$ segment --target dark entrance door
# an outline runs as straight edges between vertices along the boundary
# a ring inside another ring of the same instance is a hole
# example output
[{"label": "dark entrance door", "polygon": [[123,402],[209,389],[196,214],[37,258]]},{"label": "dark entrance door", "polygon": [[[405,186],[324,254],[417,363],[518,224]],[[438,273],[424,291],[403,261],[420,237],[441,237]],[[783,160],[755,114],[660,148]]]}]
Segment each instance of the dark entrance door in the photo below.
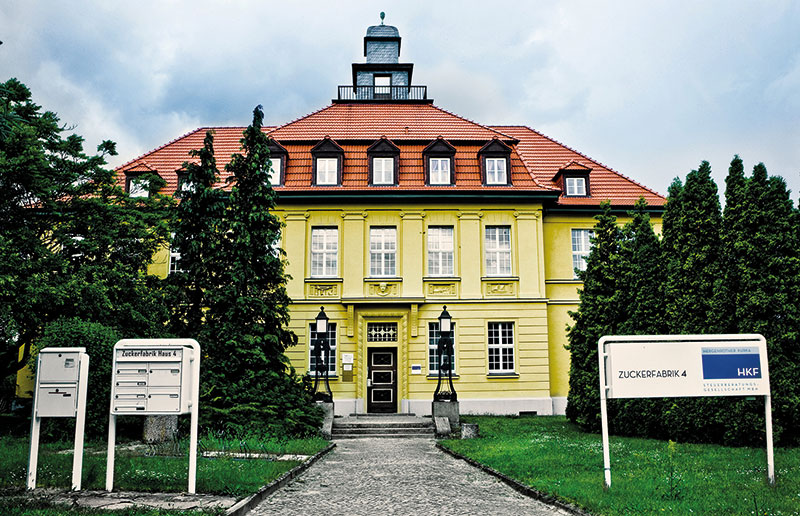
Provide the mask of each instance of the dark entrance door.
[{"label": "dark entrance door", "polygon": [[367,413],[397,413],[397,348],[368,348]]}]

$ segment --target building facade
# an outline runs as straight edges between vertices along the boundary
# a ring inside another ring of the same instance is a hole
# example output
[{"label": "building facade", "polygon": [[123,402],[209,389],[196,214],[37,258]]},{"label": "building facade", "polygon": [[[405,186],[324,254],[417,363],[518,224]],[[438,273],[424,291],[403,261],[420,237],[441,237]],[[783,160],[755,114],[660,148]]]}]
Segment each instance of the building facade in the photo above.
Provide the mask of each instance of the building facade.
[{"label": "building facade", "polygon": [[[425,86],[412,86],[413,64],[399,62],[401,37],[394,26],[370,26],[364,39],[365,63],[352,64],[352,84],[340,87],[331,105],[284,125],[263,128],[270,141],[273,186],[279,195],[275,213],[285,223],[281,245],[286,254],[292,328],[300,342],[287,353],[297,371],[313,371],[311,351],[315,319],[322,306],[330,319],[328,336],[332,345],[329,374],[337,413],[402,412],[429,414],[438,376],[438,318],[445,304],[454,324],[454,383],[463,413],[564,413],[568,384],[569,354],[565,348],[569,311],[578,308],[576,268],[584,268],[599,202],[609,199],[622,218],[640,196],[648,201],[658,225],[664,197],[526,126],[482,125],[435,106]],[[190,160],[189,150],[200,148],[207,128],[200,128],[119,167],[120,180],[132,195],[146,195],[139,175],[155,172],[166,181],[165,194],[181,190],[181,163]],[[215,152],[220,170],[238,149],[243,127],[215,127]],[[180,268],[180,257],[166,249],[155,258],[151,272],[164,276]]]}]

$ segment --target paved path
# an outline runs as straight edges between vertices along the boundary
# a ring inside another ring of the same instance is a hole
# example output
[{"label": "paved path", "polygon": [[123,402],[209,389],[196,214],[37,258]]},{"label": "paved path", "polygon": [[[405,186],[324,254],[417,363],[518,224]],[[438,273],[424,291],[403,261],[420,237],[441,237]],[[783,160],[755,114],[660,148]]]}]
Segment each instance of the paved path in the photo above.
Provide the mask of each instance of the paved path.
[{"label": "paved path", "polygon": [[265,500],[248,514],[256,516],[273,515],[331,516],[336,515],[379,515],[392,514],[417,515],[566,515],[566,512],[521,495],[494,477],[435,448],[433,439],[421,438],[394,439],[388,438],[367,438],[337,441],[337,447],[295,481]]}]

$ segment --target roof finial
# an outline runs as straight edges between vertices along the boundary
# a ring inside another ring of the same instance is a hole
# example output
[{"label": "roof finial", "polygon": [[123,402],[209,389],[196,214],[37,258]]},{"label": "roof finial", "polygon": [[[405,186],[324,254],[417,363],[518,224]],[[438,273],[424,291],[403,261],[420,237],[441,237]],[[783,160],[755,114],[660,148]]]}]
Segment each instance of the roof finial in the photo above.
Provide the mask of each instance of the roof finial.
[{"label": "roof finial", "polygon": [[385,12],[381,12],[380,15],[381,21],[381,25],[384,25]]}]

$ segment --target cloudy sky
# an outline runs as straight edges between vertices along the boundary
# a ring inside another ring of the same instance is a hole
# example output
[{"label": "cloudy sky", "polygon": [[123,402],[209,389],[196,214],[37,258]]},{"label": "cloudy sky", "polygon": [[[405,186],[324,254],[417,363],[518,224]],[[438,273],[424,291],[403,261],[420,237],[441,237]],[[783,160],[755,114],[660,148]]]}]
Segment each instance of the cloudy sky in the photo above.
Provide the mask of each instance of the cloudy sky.
[{"label": "cloudy sky", "polygon": [[198,127],[249,124],[253,106],[263,103],[267,124],[282,124],[330,104],[338,85],[351,83],[351,62],[363,62],[363,39],[367,26],[379,23],[379,11],[386,11],[386,23],[398,27],[402,38],[401,61],[415,63],[414,83],[426,85],[437,105],[483,124],[526,124],[665,194],[673,177],[683,177],[704,159],[710,161],[721,190],[730,160],[738,152],[749,170],[759,161],[786,179],[797,201],[800,179],[800,1],[543,1],[529,2],[337,1],[81,1],[59,2],[0,0],[0,80],[16,77],[31,87],[36,102],[55,112],[94,148],[102,139],[116,140],[120,154],[111,165],[121,164]]}]

